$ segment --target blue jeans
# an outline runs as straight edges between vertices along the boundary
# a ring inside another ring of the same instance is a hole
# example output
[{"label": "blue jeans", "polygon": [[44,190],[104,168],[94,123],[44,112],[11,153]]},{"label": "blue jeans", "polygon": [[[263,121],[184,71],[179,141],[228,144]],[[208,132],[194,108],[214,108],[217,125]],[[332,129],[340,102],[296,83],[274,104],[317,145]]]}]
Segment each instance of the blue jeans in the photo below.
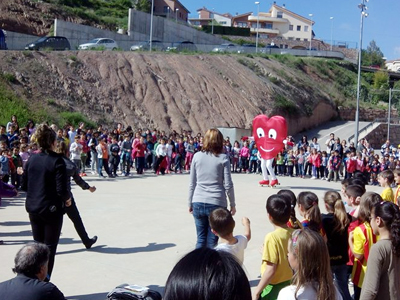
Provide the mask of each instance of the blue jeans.
[{"label": "blue jeans", "polygon": [[196,203],[192,203],[193,215],[195,222],[197,235],[197,239],[196,248],[200,248],[204,247],[213,248],[217,245],[218,237],[212,233],[209,223],[209,216],[212,211],[221,207],[216,205],[204,203],[194,202]]},{"label": "blue jeans", "polygon": [[347,265],[333,265],[335,266],[331,266],[331,268],[333,275],[343,299],[344,300],[351,300],[352,298],[350,295],[348,287],[348,269]]}]

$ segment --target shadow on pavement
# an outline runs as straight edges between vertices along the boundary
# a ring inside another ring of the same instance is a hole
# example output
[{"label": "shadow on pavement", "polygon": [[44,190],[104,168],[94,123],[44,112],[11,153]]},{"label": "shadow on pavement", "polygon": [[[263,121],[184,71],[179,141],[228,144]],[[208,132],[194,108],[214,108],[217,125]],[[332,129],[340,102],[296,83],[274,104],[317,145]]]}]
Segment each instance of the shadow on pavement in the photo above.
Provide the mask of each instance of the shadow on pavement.
[{"label": "shadow on pavement", "polygon": [[13,232],[0,232],[0,237],[15,237],[28,236],[32,236],[32,231],[30,230],[23,230],[25,231]]},{"label": "shadow on pavement", "polygon": [[[108,247],[105,245],[101,245],[95,246],[89,250],[84,249],[79,249],[67,251],[63,251],[57,252],[57,255],[65,254],[80,253],[78,252],[88,251],[101,253],[108,254],[129,254],[143,252],[150,252],[163,250],[167,248],[170,248],[176,246],[176,244],[169,243],[161,244],[154,243],[150,243],[146,246],[142,247],[122,248],[112,247]],[[80,243],[79,240],[78,243]]]},{"label": "shadow on pavement", "polygon": [[5,222],[0,222],[0,226],[19,226],[30,225],[30,222],[26,221],[7,221]]}]

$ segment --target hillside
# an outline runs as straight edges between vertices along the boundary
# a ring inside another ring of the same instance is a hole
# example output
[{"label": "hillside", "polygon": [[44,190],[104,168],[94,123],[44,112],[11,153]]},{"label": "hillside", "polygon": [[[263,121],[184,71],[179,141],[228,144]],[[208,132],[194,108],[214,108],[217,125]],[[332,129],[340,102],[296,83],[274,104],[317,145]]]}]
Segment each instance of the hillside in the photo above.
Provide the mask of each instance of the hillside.
[{"label": "hillside", "polygon": [[[70,112],[78,112],[96,123],[113,123],[120,121],[126,125],[138,127],[155,127],[175,130],[190,129],[195,132],[203,131],[212,126],[232,126],[249,128],[255,115],[263,113],[268,115],[281,114],[288,118],[290,132],[294,133],[336,117],[336,107],[349,99],[349,89],[353,89],[356,81],[356,72],[347,70],[353,66],[331,60],[294,58],[289,56],[259,57],[232,55],[187,55],[156,53],[104,52],[93,51],[83,52],[0,52],[1,70],[0,90],[7,94],[2,99],[20,99],[19,105],[26,105],[29,117],[57,122],[61,113]],[[0,121],[8,120],[10,111],[3,109],[0,113]]]},{"label": "hillside", "polygon": [[97,28],[115,30],[119,27],[126,28],[127,26],[128,8],[132,7],[132,0],[47,0],[43,1],[33,0],[0,0],[0,28],[11,31],[41,36],[47,35],[51,32],[54,19],[59,19],[75,23],[92,26]]}]

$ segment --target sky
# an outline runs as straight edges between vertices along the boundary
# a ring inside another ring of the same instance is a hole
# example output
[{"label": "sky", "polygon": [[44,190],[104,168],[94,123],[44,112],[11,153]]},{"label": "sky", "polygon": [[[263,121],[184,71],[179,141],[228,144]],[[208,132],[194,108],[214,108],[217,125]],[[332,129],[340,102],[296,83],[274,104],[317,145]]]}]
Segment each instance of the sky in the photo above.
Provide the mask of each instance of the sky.
[{"label": "sky", "polygon": [[[334,42],[347,42],[350,48],[357,48],[359,44],[361,11],[358,6],[363,0],[280,0],[275,3],[281,7],[284,3],[287,9],[309,19],[309,14],[313,14],[315,38],[324,40],[329,43],[331,39],[331,31]],[[400,0],[371,0],[366,4],[368,8],[368,17],[364,19],[363,41],[362,48],[366,49],[370,41],[374,40],[383,53],[388,60],[400,59],[400,32],[398,23],[400,18]],[[197,9],[204,7],[219,13],[224,13],[228,12],[234,15],[249,12],[257,13],[257,8],[255,1],[243,0],[179,0],[191,12],[189,17],[198,17]],[[259,0],[260,4],[260,12],[267,12],[274,1],[268,0]],[[332,22],[330,17],[333,17]]]}]

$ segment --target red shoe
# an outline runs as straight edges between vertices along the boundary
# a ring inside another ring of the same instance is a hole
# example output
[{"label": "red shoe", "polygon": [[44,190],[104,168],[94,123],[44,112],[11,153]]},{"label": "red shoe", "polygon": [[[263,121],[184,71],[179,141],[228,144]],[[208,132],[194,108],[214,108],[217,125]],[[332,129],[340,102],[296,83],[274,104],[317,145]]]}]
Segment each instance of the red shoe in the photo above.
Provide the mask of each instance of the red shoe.
[{"label": "red shoe", "polygon": [[279,184],[277,179],[273,180],[271,180],[270,185],[272,187]]},{"label": "red shoe", "polygon": [[84,176],[88,176],[87,175],[86,173],[82,173],[83,178]]},{"label": "red shoe", "polygon": [[259,180],[259,185],[269,185],[269,180],[261,180],[260,182]]}]

